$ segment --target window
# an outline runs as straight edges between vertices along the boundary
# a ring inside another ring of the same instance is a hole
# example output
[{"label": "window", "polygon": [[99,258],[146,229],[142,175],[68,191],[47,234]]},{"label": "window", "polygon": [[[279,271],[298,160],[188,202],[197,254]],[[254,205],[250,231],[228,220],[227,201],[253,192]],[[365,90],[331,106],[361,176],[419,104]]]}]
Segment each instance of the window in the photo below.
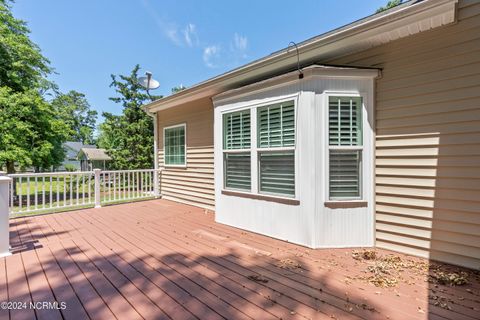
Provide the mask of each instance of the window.
[{"label": "window", "polygon": [[239,149],[250,149],[250,110],[245,110],[243,111],[230,113],[224,115],[224,149],[230,149],[228,150]]},{"label": "window", "polygon": [[262,193],[293,197],[295,196],[295,109],[293,100],[277,104],[261,107],[257,111],[257,133],[259,180],[259,192]]},{"label": "window", "polygon": [[247,190],[251,190],[251,133],[250,110],[244,110],[237,112],[229,113],[223,115],[223,135],[224,181],[224,187],[228,189]]},{"label": "window", "polygon": [[165,165],[176,166],[184,166],[186,163],[186,138],[185,131],[186,127],[185,124],[172,127],[164,128],[164,161]]},{"label": "window", "polygon": [[231,189],[250,190],[251,186],[251,166],[250,153],[245,153],[225,153],[224,156],[225,180],[225,187]]},{"label": "window", "polygon": [[259,152],[259,189],[261,193],[278,194],[293,197],[295,196],[295,174],[294,155],[294,151],[276,152]]},{"label": "window", "polygon": [[295,140],[294,105],[293,101],[269,106],[262,107],[258,109],[258,148],[264,148],[281,147],[294,146]]},{"label": "window", "polygon": [[361,189],[361,168],[363,148],[362,133],[362,97],[329,96],[329,136],[329,198],[332,200],[353,200],[362,198]]}]

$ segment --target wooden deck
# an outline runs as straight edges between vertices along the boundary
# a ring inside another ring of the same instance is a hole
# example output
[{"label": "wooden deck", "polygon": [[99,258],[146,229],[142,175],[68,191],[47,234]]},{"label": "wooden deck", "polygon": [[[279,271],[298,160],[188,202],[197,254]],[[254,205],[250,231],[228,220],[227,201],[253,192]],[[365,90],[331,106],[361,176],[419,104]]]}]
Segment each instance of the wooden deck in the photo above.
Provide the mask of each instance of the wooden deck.
[{"label": "wooden deck", "polygon": [[[428,269],[425,275],[408,270],[403,270],[401,280],[396,286],[385,288],[377,287],[367,281],[371,261],[353,259],[351,249],[313,250],[215,223],[213,214],[201,209],[164,200],[142,202],[11,220],[11,241],[14,255],[0,259],[0,301],[25,302],[28,307],[14,310],[0,310],[0,319],[176,319],[440,319],[480,319],[480,284],[478,273],[469,272],[467,286],[445,286],[428,281]],[[398,255],[404,261],[410,259],[421,264],[426,261]],[[41,306],[37,303],[55,301],[60,305]],[[387,255],[391,252],[377,250],[377,254]],[[32,301],[36,303],[34,309],[28,304]]]}]

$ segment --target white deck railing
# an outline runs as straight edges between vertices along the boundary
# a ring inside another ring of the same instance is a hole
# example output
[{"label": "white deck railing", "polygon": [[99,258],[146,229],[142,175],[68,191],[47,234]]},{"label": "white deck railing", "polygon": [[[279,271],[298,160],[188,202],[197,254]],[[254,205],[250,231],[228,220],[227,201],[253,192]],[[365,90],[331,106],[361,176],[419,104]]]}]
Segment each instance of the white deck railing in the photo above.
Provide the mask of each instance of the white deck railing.
[{"label": "white deck railing", "polygon": [[91,207],[91,206],[100,207],[104,204],[109,204],[132,201],[138,199],[159,197],[159,178],[160,170],[151,169],[135,170],[102,171],[98,168],[93,171],[85,172],[61,172],[39,173],[11,174],[7,176],[12,179],[9,190],[9,208],[10,215],[14,215],[35,212],[49,212],[60,210],[68,210],[68,208]]},{"label": "white deck railing", "polygon": [[102,171],[100,174],[101,188],[102,197],[101,198],[103,203],[112,203],[126,200],[146,198],[155,197],[155,170],[145,169],[147,170],[129,170],[107,171]]}]

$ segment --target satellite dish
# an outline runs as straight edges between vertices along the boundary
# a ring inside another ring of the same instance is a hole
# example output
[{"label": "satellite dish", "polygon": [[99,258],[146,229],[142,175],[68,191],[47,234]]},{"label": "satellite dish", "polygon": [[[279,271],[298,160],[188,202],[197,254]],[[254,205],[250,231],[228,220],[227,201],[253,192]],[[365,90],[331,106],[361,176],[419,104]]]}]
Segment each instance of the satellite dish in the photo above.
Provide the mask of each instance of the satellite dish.
[{"label": "satellite dish", "polygon": [[138,79],[138,83],[148,91],[149,90],[153,90],[159,88],[160,84],[160,83],[152,78],[152,73],[147,71],[145,77],[139,77]]}]

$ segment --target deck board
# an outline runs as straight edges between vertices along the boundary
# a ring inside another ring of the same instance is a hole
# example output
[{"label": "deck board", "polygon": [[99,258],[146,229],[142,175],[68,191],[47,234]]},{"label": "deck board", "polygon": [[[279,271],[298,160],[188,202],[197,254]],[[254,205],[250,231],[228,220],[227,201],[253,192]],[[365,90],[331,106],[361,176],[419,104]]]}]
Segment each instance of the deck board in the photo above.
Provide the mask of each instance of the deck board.
[{"label": "deck board", "polygon": [[[403,276],[411,277],[412,281],[399,283],[395,288],[379,288],[354,278],[365,273],[364,266],[351,257],[352,249],[336,249],[314,250],[224,225],[215,223],[213,214],[202,209],[165,200],[154,200],[142,202],[53,214],[11,219],[10,232],[13,255],[0,259],[0,301],[66,302],[66,310],[42,309],[0,310],[0,319],[245,319],[466,319],[478,319],[480,312],[480,277],[470,279],[469,285],[456,287],[435,285],[408,273]],[[283,258],[297,261],[302,268],[284,269],[277,265]],[[437,305],[431,298],[433,291],[450,301],[448,308]],[[383,254],[393,253],[386,250],[377,250]]]}]

